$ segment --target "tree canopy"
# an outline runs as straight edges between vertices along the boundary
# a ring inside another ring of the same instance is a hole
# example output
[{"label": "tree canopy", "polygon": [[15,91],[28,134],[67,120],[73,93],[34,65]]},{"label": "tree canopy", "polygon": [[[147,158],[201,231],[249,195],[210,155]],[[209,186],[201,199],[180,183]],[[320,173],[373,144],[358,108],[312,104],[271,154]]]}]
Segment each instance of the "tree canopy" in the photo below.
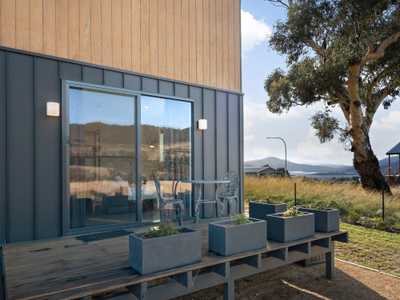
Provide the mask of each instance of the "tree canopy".
[{"label": "tree canopy", "polygon": [[[295,106],[305,106],[318,102],[324,102],[326,109],[313,117],[311,123],[322,142],[331,140],[337,133],[341,133],[342,139],[349,139],[352,144],[352,151],[359,155],[360,160],[371,149],[368,135],[376,112],[383,103],[387,109],[400,93],[400,1],[388,0],[309,0],[289,1],[271,0],[269,1],[283,6],[287,11],[287,19],[276,23],[270,43],[273,49],[287,57],[288,70],[285,72],[280,69],[275,70],[266,79],[264,84],[269,96],[267,107],[271,112],[278,113],[286,111]],[[345,126],[340,127],[340,123],[330,115],[332,107],[339,107],[346,121]]]}]

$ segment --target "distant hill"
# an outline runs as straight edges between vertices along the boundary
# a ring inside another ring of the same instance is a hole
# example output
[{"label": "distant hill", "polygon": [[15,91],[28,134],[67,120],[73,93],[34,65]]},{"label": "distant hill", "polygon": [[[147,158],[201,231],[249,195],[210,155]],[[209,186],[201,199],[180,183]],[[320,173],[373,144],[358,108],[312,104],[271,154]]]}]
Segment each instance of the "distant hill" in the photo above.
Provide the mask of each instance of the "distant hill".
[{"label": "distant hill", "polygon": [[[299,175],[303,174],[307,176],[307,174],[325,174],[333,176],[338,175],[357,176],[357,172],[355,170],[353,166],[347,165],[325,164],[316,165],[312,164],[304,164],[288,161],[288,169],[290,173],[294,175],[298,174]],[[273,168],[284,168],[285,163],[283,159],[281,159],[274,157],[269,157],[263,159],[248,161],[244,163],[245,170],[248,169],[259,168],[267,164]],[[388,159],[386,158],[381,160],[380,161],[380,165],[383,172],[386,173],[388,165]],[[392,157],[392,168],[397,170],[398,166],[398,157]]]},{"label": "distant hill", "polygon": [[[288,168],[289,172],[293,173],[312,173],[325,174],[323,173],[330,174],[346,174],[350,175],[353,174],[357,174],[352,166],[328,164],[324,165],[302,164],[288,161]],[[262,159],[249,161],[244,164],[245,168],[257,168],[263,166],[267,164],[274,168],[284,168],[285,164],[284,160],[274,157],[270,157]]]}]

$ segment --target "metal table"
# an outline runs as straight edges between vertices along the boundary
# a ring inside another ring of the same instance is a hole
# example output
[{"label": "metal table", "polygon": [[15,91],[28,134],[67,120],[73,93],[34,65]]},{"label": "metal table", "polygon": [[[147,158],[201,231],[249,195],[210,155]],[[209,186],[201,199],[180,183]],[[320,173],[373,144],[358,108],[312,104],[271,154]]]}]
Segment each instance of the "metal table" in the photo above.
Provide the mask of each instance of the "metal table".
[{"label": "metal table", "polygon": [[[199,212],[200,204],[203,203],[217,203],[216,200],[208,200],[202,199],[203,194],[202,191],[201,186],[207,184],[213,184],[217,185],[222,184],[229,184],[231,180],[201,180],[193,179],[191,180],[183,180],[180,182],[186,183],[190,183],[194,185],[194,187],[198,186],[199,190],[197,200],[195,199],[194,219],[195,223],[199,223]],[[218,209],[216,212],[216,216],[218,217]]]}]

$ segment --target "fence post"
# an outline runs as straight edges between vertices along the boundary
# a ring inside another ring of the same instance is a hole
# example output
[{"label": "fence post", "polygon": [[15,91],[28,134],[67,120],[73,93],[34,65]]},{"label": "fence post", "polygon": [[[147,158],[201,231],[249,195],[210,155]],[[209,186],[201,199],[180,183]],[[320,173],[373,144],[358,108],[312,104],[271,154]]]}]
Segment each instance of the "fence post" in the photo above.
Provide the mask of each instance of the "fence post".
[{"label": "fence post", "polygon": [[385,192],[386,191],[382,190],[382,220],[385,221]]},{"label": "fence post", "polygon": [[294,206],[297,206],[297,184],[295,181],[294,186]]}]

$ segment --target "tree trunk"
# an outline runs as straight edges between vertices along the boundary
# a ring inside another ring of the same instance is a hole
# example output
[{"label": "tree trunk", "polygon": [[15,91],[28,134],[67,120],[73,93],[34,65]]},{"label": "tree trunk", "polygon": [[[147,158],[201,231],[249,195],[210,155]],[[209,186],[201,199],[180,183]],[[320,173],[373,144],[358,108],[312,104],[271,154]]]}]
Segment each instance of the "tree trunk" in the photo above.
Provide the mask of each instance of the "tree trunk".
[{"label": "tree trunk", "polygon": [[353,147],[354,156],[353,163],[356,170],[360,176],[363,188],[375,191],[384,191],[391,194],[390,187],[387,182],[381,171],[378,159],[377,158],[372,150],[368,137],[365,141],[364,149],[359,149],[359,147]]},{"label": "tree trunk", "polygon": [[372,149],[369,137],[369,125],[365,123],[365,119],[363,115],[362,103],[360,99],[359,85],[361,69],[360,63],[349,66],[348,90],[351,100],[347,119],[351,128],[350,133],[352,137],[352,150],[354,154],[353,164],[355,168],[360,176],[363,188],[378,191],[384,190],[386,192],[391,193],[390,188],[383,175],[381,172],[379,162]]}]

